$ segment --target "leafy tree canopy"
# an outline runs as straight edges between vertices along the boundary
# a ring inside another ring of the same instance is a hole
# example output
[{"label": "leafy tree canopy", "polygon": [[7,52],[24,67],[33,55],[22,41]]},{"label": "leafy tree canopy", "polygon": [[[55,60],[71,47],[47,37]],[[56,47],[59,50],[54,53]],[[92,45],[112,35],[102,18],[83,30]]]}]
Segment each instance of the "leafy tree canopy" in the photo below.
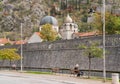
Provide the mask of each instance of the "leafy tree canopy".
[{"label": "leafy tree canopy", "polygon": [[0,52],[0,59],[3,60],[19,60],[20,59],[20,55],[17,53],[15,52],[18,50],[14,49],[1,49]]},{"label": "leafy tree canopy", "polygon": [[90,41],[88,45],[83,45],[85,44],[80,45],[79,48],[85,49],[84,54],[86,56],[88,56],[89,65],[88,78],[90,78],[90,73],[91,71],[90,72],[91,68],[91,62],[92,60],[91,59],[95,57],[100,57],[98,58],[103,57],[103,49],[102,49],[98,47],[100,45],[97,43],[91,43]]},{"label": "leafy tree canopy", "polygon": [[4,10],[3,9],[3,5],[1,1],[0,2],[0,11]]},{"label": "leafy tree canopy", "polygon": [[120,17],[112,16],[114,15],[107,14],[106,17],[106,33],[111,34],[118,34],[119,31],[120,33]]},{"label": "leafy tree canopy", "polygon": [[79,46],[79,48],[85,49],[84,55],[86,56],[97,57],[102,57],[103,55],[103,49],[102,49],[98,47],[98,43],[93,43],[89,46],[85,45],[84,44]]},{"label": "leafy tree canopy", "polygon": [[[109,13],[106,13],[105,19],[106,21],[105,25],[106,23],[105,27],[107,35],[108,34],[120,34],[120,17],[115,16]],[[98,30],[100,31],[98,32],[102,33],[103,29],[102,24],[102,19],[101,15],[96,13],[95,16],[96,18],[93,23],[95,28]]]},{"label": "leafy tree canopy", "polygon": [[46,25],[43,25],[40,32],[41,36],[41,38],[45,41],[55,41],[57,37],[57,32],[54,31],[52,27],[52,25],[48,24],[44,24]]}]

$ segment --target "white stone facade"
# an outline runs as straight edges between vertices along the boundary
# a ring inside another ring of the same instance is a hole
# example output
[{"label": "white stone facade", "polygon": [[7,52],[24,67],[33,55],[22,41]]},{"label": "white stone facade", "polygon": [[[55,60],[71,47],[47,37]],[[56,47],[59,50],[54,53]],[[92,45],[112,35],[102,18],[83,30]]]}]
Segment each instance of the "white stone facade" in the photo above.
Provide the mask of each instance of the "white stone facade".
[{"label": "white stone facade", "polygon": [[29,38],[28,43],[38,43],[43,41],[39,34],[36,32]]},{"label": "white stone facade", "polygon": [[73,24],[72,18],[68,15],[65,20],[64,23],[59,30],[59,32],[61,35],[62,39],[74,39],[73,36],[74,33],[78,33],[78,25],[74,23]]},{"label": "white stone facade", "polygon": [[[59,28],[58,24],[57,26],[58,23],[56,19],[51,16],[48,16],[50,17],[45,16],[48,17],[43,20],[42,20],[41,24],[42,23],[40,26],[39,31],[41,31],[41,29],[42,25],[47,23],[51,23],[52,27],[58,34],[58,36],[61,36],[59,37],[65,40],[66,39],[74,39],[73,35],[74,33],[78,33],[78,25],[73,22],[72,18],[68,15],[67,15],[66,19],[64,21],[63,25]],[[53,19],[50,19],[51,18]]]}]

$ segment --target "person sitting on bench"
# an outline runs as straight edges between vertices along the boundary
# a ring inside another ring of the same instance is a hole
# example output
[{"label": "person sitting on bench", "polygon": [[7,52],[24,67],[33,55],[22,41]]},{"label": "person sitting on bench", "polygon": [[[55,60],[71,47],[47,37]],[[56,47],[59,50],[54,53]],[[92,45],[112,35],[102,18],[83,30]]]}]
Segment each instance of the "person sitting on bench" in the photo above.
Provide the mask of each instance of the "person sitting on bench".
[{"label": "person sitting on bench", "polygon": [[77,77],[81,75],[80,74],[79,65],[77,63],[74,68],[74,71],[76,75],[77,73]]}]

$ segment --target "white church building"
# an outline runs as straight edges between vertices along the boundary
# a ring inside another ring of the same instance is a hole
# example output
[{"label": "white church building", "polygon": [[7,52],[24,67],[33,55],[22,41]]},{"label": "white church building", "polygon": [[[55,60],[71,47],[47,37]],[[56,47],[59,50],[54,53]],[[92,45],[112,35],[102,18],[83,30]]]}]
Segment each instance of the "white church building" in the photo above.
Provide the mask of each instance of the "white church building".
[{"label": "white church building", "polygon": [[53,29],[59,34],[62,39],[74,39],[73,36],[74,33],[78,33],[78,25],[74,23],[72,19],[69,15],[70,14],[68,14],[64,21],[63,25],[61,26],[58,25],[58,22],[56,18],[52,16],[47,16],[43,17],[40,23],[40,29],[39,27],[40,32],[41,30],[42,25],[44,25],[48,23],[51,24]]},{"label": "white church building", "polygon": [[63,25],[59,28],[59,32],[61,36],[62,39],[74,39],[73,35],[74,33],[78,33],[78,25],[74,23],[72,19],[69,15],[69,13],[64,21]]},{"label": "white church building", "polygon": [[[46,16],[41,19],[40,24],[39,31],[41,31],[42,26],[46,24],[51,24],[54,31],[55,30],[58,34],[58,37],[59,35],[61,39],[66,40],[72,39],[79,38],[86,36],[91,36],[96,35],[96,32],[79,33],[78,30],[78,25],[75,23],[74,23],[72,19],[69,15],[69,13],[64,20],[63,24],[60,26],[58,25],[58,21],[55,17],[51,16]],[[42,42],[43,41],[40,36],[40,33],[38,36],[38,33],[34,33],[30,38],[28,41],[28,43],[35,43]]]}]

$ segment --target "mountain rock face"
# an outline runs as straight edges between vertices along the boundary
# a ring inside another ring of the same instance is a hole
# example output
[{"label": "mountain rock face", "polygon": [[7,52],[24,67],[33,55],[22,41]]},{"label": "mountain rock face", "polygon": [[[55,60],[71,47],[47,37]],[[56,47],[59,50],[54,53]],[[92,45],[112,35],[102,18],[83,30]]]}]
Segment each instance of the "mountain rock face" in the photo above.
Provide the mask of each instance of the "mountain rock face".
[{"label": "mountain rock face", "polygon": [[[45,10],[46,12],[47,8],[45,0],[4,0],[0,2],[0,32],[4,33],[5,36],[10,38],[14,40],[19,40],[17,39],[21,37],[20,36],[21,22],[23,25],[22,24],[23,31],[23,37],[25,37],[30,36],[30,35],[33,31],[37,31],[39,28],[40,19],[45,15]],[[4,34],[2,34],[1,37],[3,37],[2,35]]]},{"label": "mountain rock face", "polygon": [[[39,31],[39,27],[41,18],[45,15],[51,15],[56,17],[59,23],[60,26],[64,21],[63,21],[67,14],[68,13],[70,14],[74,21],[75,22],[79,25],[79,29],[82,33],[83,32],[87,30],[91,30],[91,28],[87,26],[90,24],[87,24],[87,19],[90,15],[88,14],[88,10],[92,8],[93,9],[97,12],[101,13],[102,5],[102,0],[0,0],[0,38],[3,37],[1,38],[6,37],[11,39],[9,40],[19,40],[20,38],[21,23],[22,23],[23,33],[23,38],[30,37],[33,32],[38,31]],[[118,0],[106,0],[106,11],[111,13],[112,14],[119,15],[120,17],[120,1]]]}]

